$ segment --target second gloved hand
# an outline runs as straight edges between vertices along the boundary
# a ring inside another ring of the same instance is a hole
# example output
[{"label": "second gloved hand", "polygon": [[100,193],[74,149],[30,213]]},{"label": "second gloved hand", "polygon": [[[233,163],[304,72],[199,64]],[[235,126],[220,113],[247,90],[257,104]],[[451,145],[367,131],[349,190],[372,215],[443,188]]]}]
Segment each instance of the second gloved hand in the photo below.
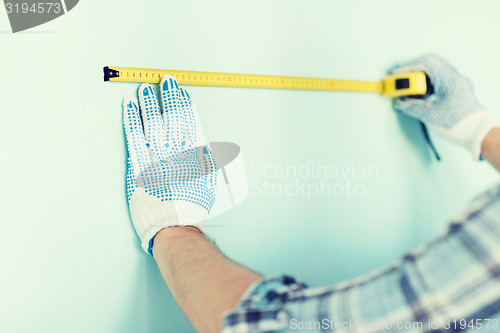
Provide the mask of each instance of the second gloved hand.
[{"label": "second gloved hand", "polygon": [[416,118],[448,140],[468,149],[476,160],[480,157],[482,141],[489,131],[495,127],[500,127],[500,122],[485,112],[479,104],[473,92],[473,88],[470,80],[458,72],[449,63],[435,55],[427,55],[392,69],[392,73],[396,74],[421,71],[426,73],[430,78],[434,91],[432,95],[421,98],[405,97],[395,99],[394,108],[398,111],[409,116]]}]

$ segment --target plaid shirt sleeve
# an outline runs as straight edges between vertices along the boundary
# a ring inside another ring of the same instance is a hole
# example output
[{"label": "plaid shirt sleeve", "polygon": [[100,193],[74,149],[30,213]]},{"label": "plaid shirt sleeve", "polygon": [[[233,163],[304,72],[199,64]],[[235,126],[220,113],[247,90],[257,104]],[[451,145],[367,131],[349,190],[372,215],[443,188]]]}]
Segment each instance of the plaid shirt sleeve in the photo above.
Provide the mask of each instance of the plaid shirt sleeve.
[{"label": "plaid shirt sleeve", "polygon": [[223,333],[270,332],[416,332],[456,332],[466,330],[484,332],[500,332],[500,186],[497,186],[474,201],[466,212],[453,220],[445,232],[407,255],[390,267],[352,280],[327,287],[311,288],[291,277],[283,276],[265,278],[257,282],[247,290],[236,309],[226,312],[223,317]]}]

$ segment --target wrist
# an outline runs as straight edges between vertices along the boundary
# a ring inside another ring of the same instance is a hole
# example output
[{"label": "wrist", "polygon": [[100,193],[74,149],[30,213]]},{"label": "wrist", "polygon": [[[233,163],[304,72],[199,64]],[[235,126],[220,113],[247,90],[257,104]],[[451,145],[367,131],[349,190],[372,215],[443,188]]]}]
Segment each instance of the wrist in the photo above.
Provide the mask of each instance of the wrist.
[{"label": "wrist", "polygon": [[187,225],[176,225],[163,228],[153,237],[152,242],[151,249],[151,253],[154,257],[155,250],[159,248],[163,247],[164,244],[168,244],[173,239],[177,239],[185,237],[197,237],[201,236],[205,238],[204,232],[199,228],[195,226]]},{"label": "wrist", "polygon": [[163,239],[167,239],[173,237],[184,234],[190,234],[192,233],[205,235],[203,231],[199,228],[197,226],[191,225],[173,225],[175,226],[171,226],[161,229],[156,235],[157,238],[158,236]]},{"label": "wrist", "polygon": [[489,131],[483,140],[481,144],[481,154],[484,159],[486,159],[494,153],[492,152],[497,152],[500,147],[500,129],[499,127],[495,127]]},{"label": "wrist", "polygon": [[467,116],[463,118],[452,127],[451,128],[439,127],[433,127],[434,130],[449,141],[465,148],[471,152],[474,160],[479,160],[482,152],[482,144],[486,136],[493,128],[500,127],[500,122],[483,110],[477,110],[476,112],[472,112]]}]

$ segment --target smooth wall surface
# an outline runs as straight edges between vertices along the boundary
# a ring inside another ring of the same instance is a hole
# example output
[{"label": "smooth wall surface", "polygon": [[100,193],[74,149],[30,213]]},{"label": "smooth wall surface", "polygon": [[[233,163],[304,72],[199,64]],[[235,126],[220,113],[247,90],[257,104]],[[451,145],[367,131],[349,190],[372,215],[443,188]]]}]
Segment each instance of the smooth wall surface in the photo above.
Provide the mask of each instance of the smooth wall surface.
[{"label": "smooth wall surface", "polygon": [[[103,82],[102,67],[106,65],[370,80],[380,80],[391,65],[432,51],[442,55],[473,80],[481,105],[500,118],[497,80],[499,49],[492,39],[500,31],[499,2],[491,0],[477,3],[466,1],[284,1],[253,0],[249,1],[111,1],[83,0],[65,16],[22,33],[12,34],[5,11],[0,10],[1,87],[0,128],[0,332],[194,332],[164,284],[153,259],[141,251],[129,217],[125,193],[126,150],[122,128],[121,99],[136,92],[138,84]],[[417,122],[392,112],[391,101],[375,94],[291,91],[204,87],[189,87],[209,141],[233,141],[241,146],[247,169],[250,194],[240,206],[214,219],[210,233],[224,253],[264,274],[291,274],[313,286],[332,284],[389,264],[437,232],[476,195],[500,180],[487,164],[473,162],[468,153],[433,136],[444,161],[437,163],[427,148]]]}]

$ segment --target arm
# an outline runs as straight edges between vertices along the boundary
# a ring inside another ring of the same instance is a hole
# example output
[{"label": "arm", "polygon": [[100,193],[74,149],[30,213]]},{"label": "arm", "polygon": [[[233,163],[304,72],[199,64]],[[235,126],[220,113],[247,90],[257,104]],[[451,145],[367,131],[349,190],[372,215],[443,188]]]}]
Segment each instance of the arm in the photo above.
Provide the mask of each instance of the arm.
[{"label": "arm", "polygon": [[221,331],[222,325],[222,314],[226,311],[235,308],[243,293],[248,287],[261,278],[260,275],[233,262],[220,253],[205,237],[202,233],[194,228],[172,227],[163,229],[157,234],[153,247],[153,254],[160,270],[177,303],[196,330],[202,333],[216,333]]},{"label": "arm", "polygon": [[487,135],[483,141],[481,146],[482,150],[482,155],[483,159],[487,160],[494,168],[500,172],[500,128],[493,128]]}]

